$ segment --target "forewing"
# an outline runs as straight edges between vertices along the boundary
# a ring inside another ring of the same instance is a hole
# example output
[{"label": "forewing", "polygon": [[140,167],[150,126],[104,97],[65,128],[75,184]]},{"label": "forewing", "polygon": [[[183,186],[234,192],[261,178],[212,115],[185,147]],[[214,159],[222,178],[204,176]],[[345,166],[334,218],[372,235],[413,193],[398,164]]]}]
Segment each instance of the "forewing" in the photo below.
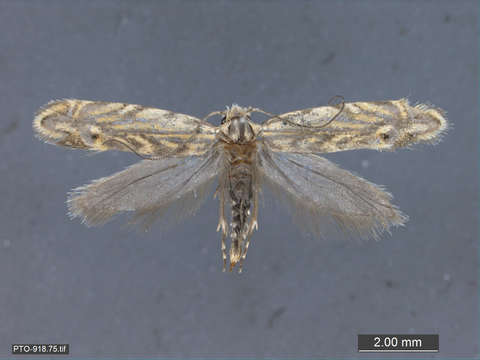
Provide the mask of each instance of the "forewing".
[{"label": "forewing", "polygon": [[356,149],[393,150],[399,147],[409,146],[418,143],[431,143],[439,140],[441,135],[448,127],[444,112],[440,109],[422,104],[410,106],[406,98],[394,101],[345,103],[342,111],[341,105],[319,107],[289,112],[270,119],[263,124],[262,133],[264,140],[272,151],[298,153],[324,153]]},{"label": "forewing", "polygon": [[182,202],[185,206],[181,209],[189,214],[199,208],[209,187],[213,182],[219,170],[220,156],[213,151],[206,156],[202,157],[170,158],[159,160],[144,160],[111,176],[95,180],[91,184],[74,189],[68,200],[68,206],[71,217],[80,217],[84,223],[90,226],[103,224],[109,220],[118,213],[127,211],[134,212],[134,218],[143,221],[147,225],[166,210],[175,202]]},{"label": "forewing", "polygon": [[139,105],[70,99],[51,101],[38,111],[34,120],[34,129],[39,137],[49,143],[63,146],[100,151],[111,150],[133,151],[139,154],[154,156],[181,156],[200,155],[206,153],[213,144],[215,137],[215,127],[206,122],[191,116],[153,108],[144,107]]},{"label": "forewing", "polygon": [[342,229],[366,238],[370,237],[377,238],[383,231],[388,231],[391,226],[403,225],[407,219],[395,206],[390,203],[392,196],[380,187],[354,175],[338,167],[324,158],[313,154],[306,155],[300,154],[287,154],[271,152],[263,146],[259,152],[259,169],[262,176],[262,180],[274,193],[293,207],[292,211],[300,222],[309,226],[309,230],[317,234],[323,235],[325,228],[321,228],[331,220]]}]

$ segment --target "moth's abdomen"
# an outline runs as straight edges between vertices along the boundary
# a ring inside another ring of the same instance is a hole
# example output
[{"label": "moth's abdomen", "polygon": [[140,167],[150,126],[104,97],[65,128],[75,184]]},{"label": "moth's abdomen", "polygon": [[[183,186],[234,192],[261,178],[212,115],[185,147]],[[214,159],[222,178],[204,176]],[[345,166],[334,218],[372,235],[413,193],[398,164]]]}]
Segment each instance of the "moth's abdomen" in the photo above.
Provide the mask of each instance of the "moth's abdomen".
[{"label": "moth's abdomen", "polygon": [[[256,147],[254,144],[246,145],[240,145],[227,145],[225,148],[228,155],[228,176],[227,189],[231,205],[231,216],[230,233],[231,243],[229,255],[230,257],[230,270],[234,267],[236,263],[241,262],[245,255],[248,244],[248,240],[251,233],[252,221],[251,207],[254,196],[255,188],[255,178],[254,173],[255,165]],[[257,221],[255,215],[253,220]]]},{"label": "moth's abdomen", "polygon": [[249,230],[250,210],[253,192],[252,185],[252,176],[251,165],[243,162],[238,163],[232,163],[230,171],[230,185],[229,192],[231,203],[231,236],[230,261],[232,268],[240,260],[242,255],[245,250],[245,242],[247,238]]}]

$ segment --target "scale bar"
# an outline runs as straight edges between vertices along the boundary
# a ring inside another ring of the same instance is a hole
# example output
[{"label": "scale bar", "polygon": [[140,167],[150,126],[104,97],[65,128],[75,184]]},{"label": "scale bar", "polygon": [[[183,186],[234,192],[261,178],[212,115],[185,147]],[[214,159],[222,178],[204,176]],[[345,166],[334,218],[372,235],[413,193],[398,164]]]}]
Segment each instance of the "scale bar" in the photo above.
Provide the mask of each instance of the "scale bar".
[{"label": "scale bar", "polygon": [[419,353],[423,352],[428,353],[434,353],[439,352],[439,334],[358,334],[358,344],[357,348],[358,352],[379,352],[386,353],[390,352],[401,353]]}]

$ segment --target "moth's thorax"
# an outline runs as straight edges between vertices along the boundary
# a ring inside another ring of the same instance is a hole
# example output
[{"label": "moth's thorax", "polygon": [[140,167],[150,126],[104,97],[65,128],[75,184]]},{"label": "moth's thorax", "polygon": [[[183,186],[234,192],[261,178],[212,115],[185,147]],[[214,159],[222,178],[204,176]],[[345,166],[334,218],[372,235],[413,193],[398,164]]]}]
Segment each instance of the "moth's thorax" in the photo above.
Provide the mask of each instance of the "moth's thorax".
[{"label": "moth's thorax", "polygon": [[256,140],[256,127],[254,123],[250,121],[250,110],[233,104],[232,107],[228,108],[225,112],[224,118],[222,120],[222,124],[220,127],[220,136],[224,142],[236,144],[247,144]]},{"label": "moth's thorax", "polygon": [[219,135],[220,139],[227,143],[232,144],[239,144],[243,145],[251,143],[255,141],[256,137],[255,124],[251,122],[247,116],[243,116],[241,117],[236,117],[227,121],[222,124],[220,128]]}]

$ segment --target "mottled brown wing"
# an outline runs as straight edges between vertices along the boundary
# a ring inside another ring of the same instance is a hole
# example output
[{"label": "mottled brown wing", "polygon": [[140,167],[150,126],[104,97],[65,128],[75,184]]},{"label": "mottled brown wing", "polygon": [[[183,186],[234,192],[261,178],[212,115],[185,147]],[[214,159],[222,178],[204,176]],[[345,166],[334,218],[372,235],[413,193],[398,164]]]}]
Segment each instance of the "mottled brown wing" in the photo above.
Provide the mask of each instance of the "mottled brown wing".
[{"label": "mottled brown wing", "polygon": [[[447,128],[447,122],[443,110],[422,104],[410,106],[406,98],[394,101],[345,103],[342,111],[340,105],[319,107],[289,112],[267,120],[262,127],[262,136],[272,151],[298,153],[324,153],[358,149],[391,150],[400,147],[404,147],[418,143],[431,143],[437,141]],[[328,122],[335,117],[334,121]]]},{"label": "mottled brown wing", "polygon": [[324,158],[313,154],[298,154],[271,152],[264,146],[259,149],[259,169],[263,183],[290,206],[295,218],[302,224],[307,225],[308,229],[318,235],[323,235],[328,222],[332,221],[342,229],[360,236],[377,238],[383,231],[388,231],[391,226],[403,225],[407,219],[395,206],[390,203],[392,196],[380,187],[354,175],[338,167]]},{"label": "mottled brown wing", "polygon": [[203,202],[206,193],[218,174],[221,157],[214,149],[204,156],[196,157],[174,157],[158,160],[144,160],[111,176],[95,180],[91,184],[74,189],[70,194],[68,201],[69,210],[71,217],[80,217],[85,224],[90,226],[103,224],[120,212],[134,212],[134,217],[149,225],[156,217],[161,215],[175,203],[181,203],[184,207],[177,213],[182,216],[188,215],[196,211]]},{"label": "mottled brown wing", "polygon": [[38,137],[49,143],[63,146],[100,151],[111,150],[133,151],[139,154],[153,156],[185,156],[205,154],[213,144],[215,139],[215,127],[208,123],[191,116],[164,110],[123,103],[116,103],[70,99],[51,101],[39,110],[34,120],[34,128]]}]

